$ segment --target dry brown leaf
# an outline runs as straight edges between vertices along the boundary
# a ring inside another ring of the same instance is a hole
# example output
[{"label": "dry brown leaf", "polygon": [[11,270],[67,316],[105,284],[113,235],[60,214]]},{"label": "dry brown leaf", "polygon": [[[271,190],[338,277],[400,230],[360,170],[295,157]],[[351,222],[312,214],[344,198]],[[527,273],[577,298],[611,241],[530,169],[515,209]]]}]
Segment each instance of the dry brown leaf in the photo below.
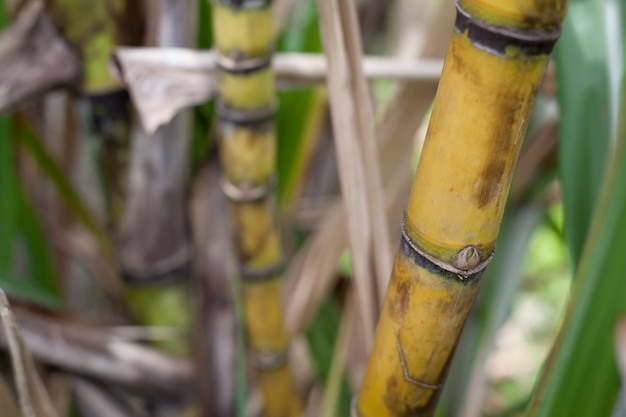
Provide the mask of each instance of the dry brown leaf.
[{"label": "dry brown leaf", "polygon": [[[150,392],[168,396],[178,396],[191,382],[192,371],[189,361],[181,359],[174,359],[154,349],[138,344],[124,341],[110,334],[106,328],[72,324],[66,321],[23,310],[16,311],[21,331],[16,339],[17,324],[13,314],[1,304],[4,326],[10,325],[6,334],[0,334],[0,346],[9,348],[12,354],[16,352],[20,353],[19,364],[31,354],[39,360],[66,370],[111,382],[143,392]],[[0,292],[0,304],[7,302],[4,293]],[[24,365],[28,370],[32,365],[32,359]],[[29,385],[30,393],[38,393]],[[21,350],[17,351],[15,346]]]},{"label": "dry brown leaf", "polygon": [[[179,110],[212,99],[217,92],[217,69],[216,56],[213,51],[195,51],[179,48],[139,48],[121,47],[114,54],[114,72],[127,87],[138,111],[144,129],[151,134],[160,126],[169,122]],[[326,61],[322,55],[291,53],[289,54],[274,54],[273,63],[279,89],[325,81]],[[381,57],[366,57],[363,64],[366,75],[370,78],[381,78],[437,80],[442,66],[442,60],[431,60],[418,62]]]},{"label": "dry brown leaf", "polygon": [[325,54],[328,60],[327,86],[329,90],[335,141],[348,235],[359,315],[364,325],[363,344],[367,349],[372,346],[376,320],[379,309],[378,302],[382,299],[392,262],[392,251],[384,211],[379,164],[376,154],[376,142],[373,124],[373,115],[369,93],[362,69],[362,49],[354,2],[332,2],[318,0],[320,27]]},{"label": "dry brown leaf", "polygon": [[21,412],[24,417],[57,417],[57,414],[37,372],[31,355],[25,344],[21,331],[10,308],[8,300],[3,290],[0,288],[0,316],[11,359]]},{"label": "dry brown leaf", "polygon": [[108,393],[95,384],[87,380],[80,378],[72,378],[72,385],[76,401],[76,405],[81,415],[97,417],[132,417],[132,413],[127,410]]},{"label": "dry brown leaf", "polygon": [[58,87],[72,85],[77,85],[81,67],[80,60],[57,31],[45,14],[43,2],[36,0],[32,0],[22,9],[14,21],[0,36],[0,114],[5,112],[21,104],[28,99]]},{"label": "dry brown leaf", "polygon": [[124,284],[112,259],[102,252],[101,247],[92,234],[82,227],[76,227],[71,229],[67,229],[58,236],[58,240],[54,242],[55,246],[84,263],[85,267],[89,270],[91,276],[95,278],[99,287],[102,291],[114,305],[118,313],[119,313],[129,318],[126,302]]},{"label": "dry brown leaf", "polygon": [[138,111],[144,128],[148,134],[154,133],[159,126],[166,124],[183,108],[203,103],[213,97],[217,91],[217,83],[215,57],[212,52],[201,53],[190,50],[175,48],[118,48],[114,54],[115,70],[121,80],[126,86]]},{"label": "dry brown leaf", "polygon": [[[425,79],[414,82],[408,82],[399,88],[387,109],[377,129],[379,155],[388,222],[394,242],[399,238],[399,227],[402,211],[406,204],[412,180],[411,163],[414,136],[433,100],[437,85],[437,79]],[[286,305],[287,326],[291,332],[297,333],[305,329],[325,296],[334,284],[338,259],[347,244],[342,217],[341,202],[336,202],[328,210],[326,217],[289,266]],[[431,21],[426,32],[428,39],[421,54],[425,58],[435,58],[438,63],[444,56],[449,36],[447,25],[441,23],[454,17],[454,7],[441,7],[437,12],[436,18]],[[414,50],[411,55],[415,56],[418,52]],[[417,62],[429,62],[421,60]]]},{"label": "dry brown leaf", "polygon": [[21,417],[16,403],[12,393],[10,389],[2,375],[0,373],[0,410],[2,410],[2,417]]}]

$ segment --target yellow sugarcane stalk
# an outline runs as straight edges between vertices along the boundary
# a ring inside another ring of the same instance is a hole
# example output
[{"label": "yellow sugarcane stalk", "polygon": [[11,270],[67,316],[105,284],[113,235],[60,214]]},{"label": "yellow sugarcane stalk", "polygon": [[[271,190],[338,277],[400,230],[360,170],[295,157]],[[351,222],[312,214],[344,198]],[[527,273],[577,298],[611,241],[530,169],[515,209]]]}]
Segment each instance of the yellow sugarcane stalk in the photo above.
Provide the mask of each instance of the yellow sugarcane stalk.
[{"label": "yellow sugarcane stalk", "polygon": [[354,414],[362,417],[429,416],[433,414],[456,343],[479,288],[482,273],[494,254],[496,240],[514,168],[523,139],[536,93],[564,18],[567,0],[459,0],[455,30],[450,42],[426,140],[402,228],[403,233],[365,376],[356,401]]},{"label": "yellow sugarcane stalk", "polygon": [[288,362],[288,337],[284,327],[279,280],[283,263],[282,245],[275,217],[275,198],[274,193],[276,162],[276,142],[273,118],[275,109],[274,75],[270,65],[273,48],[273,21],[271,0],[216,0],[213,11],[215,40],[220,71],[217,113],[221,121],[220,155],[224,173],[223,190],[230,201],[232,230],[240,268],[243,307],[249,343],[257,378],[264,397],[264,416],[269,417],[289,417],[299,415],[301,407],[294,390]]}]

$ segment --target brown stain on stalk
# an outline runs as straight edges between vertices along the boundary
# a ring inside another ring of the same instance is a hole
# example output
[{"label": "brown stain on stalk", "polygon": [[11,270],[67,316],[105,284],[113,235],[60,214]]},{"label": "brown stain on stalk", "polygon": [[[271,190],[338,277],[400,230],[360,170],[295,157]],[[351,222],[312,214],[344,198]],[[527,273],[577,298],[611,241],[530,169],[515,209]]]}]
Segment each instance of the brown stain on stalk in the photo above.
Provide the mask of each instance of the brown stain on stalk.
[{"label": "brown stain on stalk", "polygon": [[567,0],[535,0],[529,14],[528,13],[523,15],[523,20],[526,25],[530,27],[547,26],[555,26],[560,25],[564,16]]},{"label": "brown stain on stalk", "polygon": [[[479,188],[475,194],[476,201],[479,209],[485,207],[493,198],[497,198],[498,193],[497,184],[502,182],[502,177],[506,167],[506,163],[512,147],[512,142],[513,138],[508,137],[510,133],[511,127],[516,121],[516,115],[517,111],[522,104],[516,101],[507,111],[503,113],[504,118],[500,124],[498,129],[494,132],[495,140],[490,141],[493,145],[490,153],[491,157],[486,166],[481,173]],[[482,81],[479,71],[466,61],[460,51],[453,47],[450,51],[449,57],[453,71],[458,73],[470,83],[476,86],[477,91],[481,90]],[[501,97],[498,101],[502,103],[508,102],[509,97]],[[477,96],[476,101],[480,101]]]},{"label": "brown stain on stalk", "polygon": [[[454,42],[449,52],[449,57],[447,58],[451,64],[451,70],[460,74],[470,83],[478,86],[482,84],[480,72],[469,64],[468,63],[463,56],[463,52],[457,48]],[[465,35],[468,36],[466,31]]]},{"label": "brown stain on stalk", "polygon": [[397,391],[400,383],[408,383],[404,381],[399,382],[397,376],[393,375],[387,380],[384,398],[384,402],[386,407],[394,417],[414,417],[422,415],[423,407],[414,408],[407,404]]},{"label": "brown stain on stalk", "polygon": [[506,182],[503,178],[506,168],[507,163],[510,157],[515,137],[511,135],[512,129],[519,122],[517,117],[519,110],[524,104],[521,100],[514,97],[503,97],[497,101],[501,103],[513,102],[506,110],[501,113],[502,117],[501,121],[497,129],[493,132],[492,145],[490,152],[490,157],[486,165],[480,174],[480,184],[475,194],[475,197],[478,208],[482,208],[488,205],[493,199],[497,199],[500,195],[499,191]]},{"label": "brown stain on stalk", "polygon": [[407,311],[410,298],[410,288],[411,286],[409,280],[401,280],[396,277],[393,278],[392,284],[395,288],[395,297],[390,301],[389,306],[389,310],[390,314],[393,318],[399,322],[405,315]]},{"label": "brown stain on stalk", "polygon": [[399,384],[396,375],[391,375],[391,377],[387,379],[384,398],[384,402],[388,410],[393,410],[396,405],[401,403],[400,399],[397,395],[396,390]]},{"label": "brown stain on stalk", "polygon": [[557,20],[557,16],[561,16],[564,12],[568,0],[534,0],[534,8],[539,15],[550,16],[550,17],[554,16]]}]

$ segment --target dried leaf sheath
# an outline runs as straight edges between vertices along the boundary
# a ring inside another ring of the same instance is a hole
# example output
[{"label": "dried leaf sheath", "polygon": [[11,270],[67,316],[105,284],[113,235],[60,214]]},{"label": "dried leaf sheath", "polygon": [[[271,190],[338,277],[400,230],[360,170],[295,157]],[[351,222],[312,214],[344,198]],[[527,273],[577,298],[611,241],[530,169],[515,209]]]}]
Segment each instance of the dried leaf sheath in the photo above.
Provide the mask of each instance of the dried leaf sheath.
[{"label": "dried leaf sheath", "polygon": [[480,278],[492,255],[514,168],[537,90],[554,44],[560,32],[560,24],[566,2],[506,1],[494,8],[493,2],[476,0],[459,2],[455,31],[450,43],[423,152],[414,182],[403,228],[404,232],[376,335],[374,346],[358,399],[356,412],[360,417],[385,416],[428,416],[433,414],[451,356],[480,284]]},{"label": "dried leaf sheath", "polygon": [[[190,266],[192,254],[186,207],[186,185],[189,168],[189,150],[191,135],[191,118],[188,110],[182,110],[168,123],[152,134],[147,134],[137,127],[133,131],[127,194],[121,219],[117,232],[118,257],[123,274],[127,281],[127,294],[133,318],[139,323],[154,326],[171,326],[187,331],[191,326],[192,301],[189,286]],[[194,13],[196,9],[196,0],[154,0],[148,6],[151,42],[160,47],[177,47],[192,46],[195,35]],[[189,353],[189,344],[187,338],[159,343],[159,347],[171,354],[184,355]]]},{"label": "dried leaf sheath", "polygon": [[280,279],[283,262],[282,246],[275,216],[275,201],[276,139],[273,119],[275,108],[274,76],[270,62],[273,45],[271,1],[227,1],[217,1],[214,6],[214,25],[219,71],[219,97],[217,114],[221,121],[220,157],[224,173],[222,189],[230,201],[231,228],[240,268],[242,298],[247,334],[257,378],[263,395],[265,417],[285,417],[300,415],[300,405],[294,392],[288,364],[288,337],[284,327],[280,293]]}]

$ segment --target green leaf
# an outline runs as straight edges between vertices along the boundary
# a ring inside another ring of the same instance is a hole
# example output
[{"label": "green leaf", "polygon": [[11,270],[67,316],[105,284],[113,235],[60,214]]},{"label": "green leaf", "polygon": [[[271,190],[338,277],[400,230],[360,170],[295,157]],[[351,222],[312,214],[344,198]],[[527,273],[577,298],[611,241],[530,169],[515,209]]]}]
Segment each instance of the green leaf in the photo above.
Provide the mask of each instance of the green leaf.
[{"label": "green leaf", "polygon": [[16,202],[19,215],[17,217],[19,231],[18,240],[23,239],[24,247],[27,257],[26,263],[27,270],[25,275],[31,277],[36,284],[38,288],[52,296],[60,297],[60,293],[57,285],[52,258],[46,235],[32,206],[20,188],[19,187],[16,196],[17,200]]},{"label": "green leaf", "polygon": [[575,277],[569,303],[561,330],[542,371],[528,414],[533,417],[558,417],[562,416],[599,417],[611,415],[620,385],[613,345],[613,335],[616,319],[626,314],[626,281],[623,274],[626,269],[626,160],[626,93],[622,99],[621,122],[616,147],[603,182],[598,205],[594,214],[590,230]]},{"label": "green leaf", "polygon": [[213,41],[212,14],[212,10],[208,0],[199,0],[197,6],[198,14],[198,27],[196,41],[197,48],[204,49],[211,48]]},{"label": "green leaf", "polygon": [[3,195],[0,199],[0,284],[9,294],[51,307],[60,307],[62,302],[54,274],[54,268],[47,239],[33,208],[21,189],[15,170],[14,161],[14,145],[10,127],[10,121],[6,118],[0,118],[0,191]]},{"label": "green leaf", "polygon": [[563,27],[563,31],[555,49],[558,83],[558,97],[561,117],[559,128],[559,167],[565,213],[565,238],[569,249],[572,267],[576,265],[580,257],[596,202],[607,159],[611,133],[610,124],[610,102],[606,40],[604,36],[605,18],[603,0],[575,1],[570,6]]},{"label": "green leaf", "polygon": [[316,373],[323,382],[328,378],[328,368],[332,360],[334,344],[336,339],[341,312],[335,300],[331,297],[324,300],[314,318],[306,331],[306,337]]},{"label": "green leaf", "polygon": [[86,207],[66,176],[35,135],[28,128],[23,128],[18,136],[20,145],[30,154],[41,170],[52,183],[54,185],[62,200],[71,213],[93,234],[103,250],[108,253],[112,253],[112,246],[107,236]]},{"label": "green leaf", "polygon": [[[308,134],[311,128],[310,119],[318,98],[316,89],[306,89],[306,90],[282,92],[278,94],[279,106],[276,117],[277,144],[278,148],[277,161],[277,172],[279,180],[277,191],[278,203],[283,206],[289,202],[303,177],[301,174],[306,165],[303,161],[306,157],[306,139],[311,139]],[[321,42],[319,34],[317,10],[314,1],[309,0],[303,3],[300,7],[296,8],[298,15],[291,19],[291,24],[280,39],[278,51],[321,52]]]},{"label": "green leaf", "polygon": [[[334,349],[341,319],[341,311],[335,299],[332,296],[325,299],[305,333],[314,368],[319,379],[325,384],[329,376],[329,372],[333,357]],[[341,388],[337,413],[338,416],[346,416],[350,415],[350,405],[352,394],[344,376],[341,384]]]},{"label": "green leaf", "polygon": [[[206,159],[211,147],[211,132],[213,127],[214,113],[214,106],[212,102],[193,107],[193,134],[191,147],[192,173],[196,173],[200,166]],[[200,49],[207,49],[211,48],[213,41],[212,10],[208,0],[200,0],[198,3],[198,28],[196,42],[196,46]]]},{"label": "green leaf", "polygon": [[0,287],[8,294],[19,299],[27,300],[36,304],[53,309],[61,309],[63,306],[63,301],[60,296],[42,289],[37,283],[18,277],[7,272],[0,272]]},{"label": "green leaf", "polygon": [[14,197],[16,193],[17,180],[15,177],[13,162],[13,152],[8,118],[4,117],[0,117],[0,191],[3,195],[0,199],[0,270],[9,266],[11,261],[11,254],[12,240],[16,233],[16,223],[17,210]]},{"label": "green leaf", "polygon": [[0,29],[5,28],[3,27],[7,24],[8,20],[6,5],[4,0],[0,0]]}]

